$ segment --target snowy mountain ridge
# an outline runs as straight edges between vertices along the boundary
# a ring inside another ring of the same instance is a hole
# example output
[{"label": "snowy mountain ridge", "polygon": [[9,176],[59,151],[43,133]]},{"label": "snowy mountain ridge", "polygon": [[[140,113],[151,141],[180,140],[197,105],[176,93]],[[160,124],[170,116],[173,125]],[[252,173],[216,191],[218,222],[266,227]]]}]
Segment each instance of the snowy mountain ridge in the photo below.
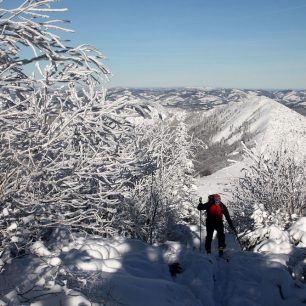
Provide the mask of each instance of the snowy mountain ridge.
[{"label": "snowy mountain ridge", "polygon": [[220,169],[211,175],[206,177],[199,178],[198,183],[198,193],[204,198],[213,193],[221,193],[226,202],[232,199],[231,183],[242,175],[240,170],[248,165],[248,161],[241,159],[238,154],[241,149],[240,142],[242,141],[250,148],[255,148],[259,153],[269,154],[276,151],[287,149],[294,152],[296,158],[302,161],[305,160],[306,144],[306,118],[302,115],[287,107],[267,97],[254,95],[249,95],[244,99],[237,102],[231,102],[215,112],[218,119],[220,130],[213,136],[213,141],[222,145],[229,144],[235,144],[233,147],[234,151],[229,151],[223,158],[232,161],[236,160],[236,163]]},{"label": "snowy mountain ridge", "polygon": [[[303,155],[306,150],[306,120],[302,110],[299,114],[296,110],[301,110],[306,104],[306,91],[279,91],[275,92],[243,90],[235,89],[203,89],[185,88],[183,89],[112,89],[108,91],[107,98],[110,101],[120,98],[126,100],[145,105],[149,111],[150,116],[165,119],[171,117],[174,113],[178,118],[183,114],[189,114],[192,120],[193,114],[201,114],[208,117],[212,120],[217,122],[219,131],[213,136],[212,141],[216,143],[224,143],[231,145],[243,141],[253,148],[256,143],[257,149],[261,152],[268,148],[272,151],[278,150],[281,146],[284,148],[291,148]],[[203,122],[203,129],[207,123]]]},{"label": "snowy mountain ridge", "polygon": [[[159,118],[166,121],[174,115],[178,121],[187,116],[187,123],[196,137],[200,136],[204,143],[212,142],[219,146],[224,153],[224,157],[221,157],[208,167],[211,173],[226,166],[226,159],[235,159],[235,155],[241,148],[241,140],[249,147],[256,147],[259,152],[263,152],[267,149],[273,151],[289,148],[295,151],[296,155],[304,159],[304,153],[306,149],[306,118],[292,109],[266,96],[259,95],[256,91],[222,90],[218,91],[219,97],[212,95],[215,90],[209,90],[211,95],[207,95],[208,91],[199,91],[199,89],[170,90],[161,98],[156,98],[161,92],[157,89],[141,90],[141,94],[134,95],[132,90],[124,89],[121,98],[146,107],[151,118]],[[188,104],[191,92],[195,94],[194,103]],[[204,158],[201,163],[206,163],[212,161]],[[201,104],[198,100],[201,95]],[[112,98],[116,98],[118,92]],[[220,98],[222,92],[224,98]],[[196,169],[201,173],[202,169]],[[214,164],[219,165],[216,169]],[[132,120],[140,120],[140,118]]]},{"label": "snowy mountain ridge", "polygon": [[256,142],[256,146],[259,151],[264,151],[267,147],[271,150],[276,150],[282,146],[294,148],[296,152],[304,153],[306,150],[306,118],[300,114],[273,100],[264,96],[248,95],[248,97],[238,102],[230,102],[218,115],[226,117],[220,119],[221,125],[221,131],[214,137],[214,141],[221,141],[222,139],[230,143],[241,139],[242,134],[248,134],[251,142]]},{"label": "snowy mountain ridge", "polygon": [[153,102],[157,102],[168,107],[178,107],[190,110],[208,110],[218,106],[228,104],[229,102],[238,101],[245,98],[249,95],[265,96],[287,106],[292,109],[306,116],[306,90],[274,90],[276,91],[258,90],[232,89],[218,89],[196,88],[114,88],[110,88],[107,92],[107,100],[114,101],[120,97],[124,97],[129,100],[135,100],[139,99]]}]

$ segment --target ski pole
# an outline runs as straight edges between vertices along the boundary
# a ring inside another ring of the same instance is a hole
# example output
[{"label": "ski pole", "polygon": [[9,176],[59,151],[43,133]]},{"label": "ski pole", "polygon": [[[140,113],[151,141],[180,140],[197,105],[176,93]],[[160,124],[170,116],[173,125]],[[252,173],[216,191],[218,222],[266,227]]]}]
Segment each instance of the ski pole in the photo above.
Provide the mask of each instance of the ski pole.
[{"label": "ski pole", "polygon": [[201,235],[201,231],[202,217],[202,212],[200,209],[200,245],[199,249],[201,253],[201,248],[202,240]]},{"label": "ski pole", "polygon": [[236,231],[234,231],[235,233],[236,238],[240,246],[242,251],[244,250],[244,248],[240,240]]},{"label": "ski pole", "polygon": [[199,217],[200,215],[200,228],[199,226],[200,230],[200,236],[199,234],[200,242],[199,251],[201,252],[202,236],[202,232],[201,234],[202,230],[202,211],[203,210],[199,209],[201,204],[202,204],[202,197],[199,198],[199,203],[198,208],[200,212]]}]

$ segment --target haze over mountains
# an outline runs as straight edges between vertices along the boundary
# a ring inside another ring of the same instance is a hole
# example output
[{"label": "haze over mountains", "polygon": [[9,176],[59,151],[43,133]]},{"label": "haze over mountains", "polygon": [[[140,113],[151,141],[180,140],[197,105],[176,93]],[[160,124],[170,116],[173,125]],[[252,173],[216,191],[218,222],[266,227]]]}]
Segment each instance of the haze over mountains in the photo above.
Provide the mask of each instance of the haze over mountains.
[{"label": "haze over mountains", "polygon": [[124,98],[130,100],[142,100],[154,102],[158,102],[164,106],[173,107],[177,107],[186,109],[201,110],[208,110],[220,105],[228,104],[229,102],[242,100],[251,95],[265,96],[287,106],[292,109],[306,116],[306,90],[273,90],[269,91],[265,90],[252,90],[230,89],[216,89],[194,88],[114,88],[110,88],[107,93],[107,100],[115,101],[119,98]]}]

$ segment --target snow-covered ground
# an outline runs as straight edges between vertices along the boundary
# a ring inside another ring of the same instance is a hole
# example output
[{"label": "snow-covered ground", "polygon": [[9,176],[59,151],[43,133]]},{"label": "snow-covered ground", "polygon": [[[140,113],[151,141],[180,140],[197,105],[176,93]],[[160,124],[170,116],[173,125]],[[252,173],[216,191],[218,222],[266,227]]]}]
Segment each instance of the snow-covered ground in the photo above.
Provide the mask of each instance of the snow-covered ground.
[{"label": "snow-covered ground", "polygon": [[[288,231],[288,243],[291,236],[299,246],[293,246],[285,252],[280,252],[281,248],[274,248],[285,238],[275,235],[266,242],[265,252],[255,252],[242,251],[232,235],[227,233],[227,250],[223,258],[218,258],[215,250],[211,255],[204,254],[203,249],[199,252],[199,226],[191,226],[188,247],[177,241],[170,241],[160,246],[151,246],[137,240],[117,239],[111,240],[94,237],[83,238],[58,232],[55,240],[46,243],[36,242],[32,247],[33,255],[28,255],[12,261],[0,276],[0,300],[5,301],[1,305],[65,306],[82,305],[131,305],[135,306],[150,305],[219,306],[223,305],[244,306],[286,305],[291,306],[305,305],[306,297],[306,287],[301,278],[294,279],[294,270],[305,266],[306,218],[303,218]],[[181,273],[171,275],[169,267],[177,262],[182,269]],[[206,235],[203,229],[202,238]]]},{"label": "snow-covered ground", "polygon": [[217,193],[220,194],[224,203],[232,199],[231,184],[233,181],[241,176],[241,171],[245,166],[245,162],[236,162],[231,165],[220,170],[216,172],[209,176],[199,177],[197,181],[197,185],[198,187],[197,192],[199,196],[203,197],[204,200],[208,198],[208,195]]}]

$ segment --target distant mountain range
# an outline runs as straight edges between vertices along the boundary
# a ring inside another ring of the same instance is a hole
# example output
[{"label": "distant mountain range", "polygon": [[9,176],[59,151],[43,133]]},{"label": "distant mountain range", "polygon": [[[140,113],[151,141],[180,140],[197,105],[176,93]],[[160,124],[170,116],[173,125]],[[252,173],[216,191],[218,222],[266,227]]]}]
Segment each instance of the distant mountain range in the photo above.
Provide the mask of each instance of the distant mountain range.
[{"label": "distant mountain range", "polygon": [[255,147],[261,152],[268,150],[272,151],[287,148],[294,150],[297,156],[304,158],[306,150],[306,91],[297,91],[289,90],[275,91],[253,90],[223,89],[179,88],[159,89],[113,88],[108,90],[106,99],[110,101],[121,100],[127,100],[146,105],[151,117],[159,117],[165,119],[175,114],[179,117],[182,113],[193,136],[202,140],[208,145],[208,149],[199,151],[195,160],[196,171],[202,176],[208,175],[229,165],[228,160],[241,160],[241,140],[249,147]]},{"label": "distant mountain range", "polygon": [[302,160],[305,158],[306,146],[306,117],[270,98],[252,92],[246,95],[246,97],[240,97],[239,101],[232,101],[227,104],[208,111],[191,112],[185,111],[190,114],[187,122],[190,127],[191,134],[204,141],[208,146],[208,150],[202,150],[198,152],[195,164],[197,172],[201,175],[207,175],[227,166],[227,161],[233,159],[237,161],[241,159],[242,148],[241,141],[245,143],[248,148],[255,148],[260,152],[268,156],[271,152],[287,150],[294,153],[296,159]]},{"label": "distant mountain range", "polygon": [[174,107],[189,110],[207,110],[212,109],[219,105],[224,105],[230,102],[243,100],[250,95],[262,96],[267,97],[280,103],[306,116],[306,90],[252,90],[230,89],[216,89],[194,88],[113,88],[108,89],[106,100],[112,101],[120,99],[135,100],[139,100],[151,102],[157,102],[166,107]]}]

